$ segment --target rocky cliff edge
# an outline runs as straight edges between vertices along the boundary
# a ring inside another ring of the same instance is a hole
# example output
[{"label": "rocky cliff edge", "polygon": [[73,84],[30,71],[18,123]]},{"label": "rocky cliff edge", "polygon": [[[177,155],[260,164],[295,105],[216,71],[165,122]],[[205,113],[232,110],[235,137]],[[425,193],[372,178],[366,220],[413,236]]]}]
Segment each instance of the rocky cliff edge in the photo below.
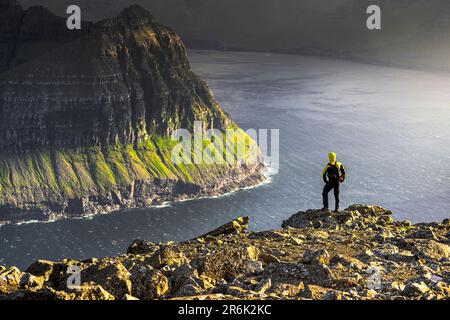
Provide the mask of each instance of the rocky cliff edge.
[{"label": "rocky cliff edge", "polygon": [[[297,213],[282,223],[284,229],[247,233],[249,218],[239,218],[201,237],[181,243],[153,243],[137,239],[129,247],[125,255],[107,258],[93,258],[86,260],[64,260],[59,262],[37,261],[24,272],[14,267],[8,268],[0,267],[0,299],[12,300],[75,299],[83,300],[124,299],[185,299],[208,300],[239,299],[286,299],[303,300],[307,299],[360,300],[401,300],[414,299],[437,300],[450,299],[450,222],[447,218],[441,223],[422,223],[414,225],[407,221],[400,222],[393,219],[391,210],[376,206],[354,205],[339,213],[315,210]],[[67,270],[71,265],[81,269],[81,288],[67,289]]]}]

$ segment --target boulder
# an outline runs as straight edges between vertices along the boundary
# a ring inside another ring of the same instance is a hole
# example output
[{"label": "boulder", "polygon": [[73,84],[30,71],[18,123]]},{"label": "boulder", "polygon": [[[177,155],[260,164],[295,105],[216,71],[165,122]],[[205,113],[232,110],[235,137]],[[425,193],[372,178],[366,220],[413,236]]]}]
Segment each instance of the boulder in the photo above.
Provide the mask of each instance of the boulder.
[{"label": "boulder", "polygon": [[267,292],[283,298],[290,297],[298,296],[304,289],[304,285],[302,281],[297,284],[283,283],[278,282],[273,284]]},{"label": "boulder", "polygon": [[130,279],[132,286],[131,294],[141,300],[151,300],[158,299],[168,292],[169,288],[169,281],[167,277],[159,270],[153,268],[149,266],[142,264],[136,264],[129,270],[130,274]]},{"label": "boulder", "polygon": [[423,282],[418,283],[416,282],[409,282],[403,291],[403,295],[411,297],[416,297],[421,296],[427,293],[431,289]]},{"label": "boulder", "polygon": [[413,251],[416,254],[420,257],[431,260],[439,261],[443,259],[447,259],[450,258],[450,247],[449,245],[432,240],[416,240]]},{"label": "boulder", "polygon": [[46,280],[49,280],[51,274],[52,274],[55,263],[50,261],[44,260],[38,260],[29,266],[26,272],[38,277],[42,277]]},{"label": "boulder", "polygon": [[104,289],[103,288],[102,286],[92,283],[86,283],[79,287],[80,288],[75,291],[74,290],[75,294],[74,300],[115,300],[115,297]]},{"label": "boulder", "polygon": [[308,249],[308,251],[307,249],[303,255],[302,262],[302,263],[311,264],[329,264],[330,260],[330,255],[326,249],[314,250],[312,250]]},{"label": "boulder", "polygon": [[132,284],[130,280],[130,274],[120,261],[111,261],[111,262],[105,261],[89,267],[81,271],[81,279],[82,283],[93,283],[99,285],[118,299],[122,298],[126,294],[132,294]]},{"label": "boulder", "polygon": [[132,244],[127,248],[127,254],[143,255],[147,254],[152,253],[156,250],[156,245],[153,243],[149,241],[143,240],[137,239],[139,240],[134,240]]},{"label": "boulder", "polygon": [[83,265],[79,262],[72,262],[68,261],[62,262],[54,262],[43,260],[39,260],[34,263],[28,267],[27,272],[36,277],[43,279],[46,285],[55,289],[56,290],[67,290],[67,280],[69,276],[67,273],[68,266],[72,264],[75,265]]},{"label": "boulder", "polygon": [[21,275],[20,282],[20,287],[26,289],[38,289],[43,287],[44,283],[44,277],[37,277],[29,273],[24,273]]},{"label": "boulder", "polygon": [[0,294],[6,294],[12,291],[17,290],[18,290],[20,286],[22,273],[18,268],[14,267],[11,267],[7,269],[6,268],[2,271],[0,273]]},{"label": "boulder", "polygon": [[145,259],[145,262],[154,268],[159,269],[163,268],[165,266],[178,266],[183,264],[187,262],[187,259],[183,253],[178,251],[173,245],[163,245],[154,253],[149,257]]},{"label": "boulder", "polygon": [[438,239],[435,233],[431,227],[424,227],[422,228],[417,228],[415,229],[409,234],[407,236],[408,239],[425,239],[438,240]]},{"label": "boulder", "polygon": [[249,245],[245,245],[236,248],[234,247],[227,247],[222,250],[213,253],[201,258],[197,261],[199,274],[208,276],[216,280],[224,279],[228,281],[233,279],[240,274],[248,272],[248,261],[256,261],[259,257],[259,251],[255,246]]},{"label": "boulder", "polygon": [[239,217],[234,220],[221,226],[216,229],[213,230],[194,239],[192,240],[195,240],[199,238],[216,237],[222,235],[235,234],[239,234],[246,233],[248,230],[250,218],[248,217]]}]

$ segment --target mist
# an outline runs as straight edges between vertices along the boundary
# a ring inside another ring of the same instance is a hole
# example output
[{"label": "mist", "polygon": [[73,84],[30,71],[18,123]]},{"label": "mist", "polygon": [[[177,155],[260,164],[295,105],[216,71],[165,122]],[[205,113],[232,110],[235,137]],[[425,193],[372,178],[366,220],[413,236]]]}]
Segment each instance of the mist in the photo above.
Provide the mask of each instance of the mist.
[{"label": "mist", "polygon": [[[146,8],[158,19],[178,32],[189,47],[204,49],[277,52],[329,56],[379,64],[413,68],[424,68],[450,71],[450,2],[442,0],[248,0],[78,0],[77,4],[82,8],[83,19],[94,21],[113,16],[120,12],[123,8],[136,3]],[[74,2],[66,0],[21,0],[22,6],[44,5],[60,16],[66,15],[66,7]],[[368,30],[366,26],[367,15],[366,10],[370,4],[378,4],[382,10],[382,30]]]}]

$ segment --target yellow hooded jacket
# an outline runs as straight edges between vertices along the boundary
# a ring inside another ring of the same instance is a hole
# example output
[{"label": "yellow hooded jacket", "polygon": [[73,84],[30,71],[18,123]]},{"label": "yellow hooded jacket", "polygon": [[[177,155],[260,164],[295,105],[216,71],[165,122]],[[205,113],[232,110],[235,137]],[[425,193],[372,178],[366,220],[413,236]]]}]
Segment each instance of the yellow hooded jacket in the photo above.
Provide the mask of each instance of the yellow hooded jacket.
[{"label": "yellow hooded jacket", "polygon": [[336,161],[337,158],[336,153],[333,152],[328,154],[329,162],[324,169],[322,174],[324,182],[327,184],[333,181],[330,181],[336,179],[336,178],[332,179],[334,178],[332,177],[337,175],[339,177],[337,180],[342,183],[345,179],[346,173],[345,167],[341,163]]}]

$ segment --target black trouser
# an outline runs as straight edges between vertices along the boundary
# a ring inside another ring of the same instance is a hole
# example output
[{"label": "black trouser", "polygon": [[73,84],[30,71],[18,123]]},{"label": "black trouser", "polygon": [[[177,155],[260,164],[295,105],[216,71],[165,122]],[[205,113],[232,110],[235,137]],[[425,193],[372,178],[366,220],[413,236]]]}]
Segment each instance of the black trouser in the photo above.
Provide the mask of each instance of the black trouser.
[{"label": "black trouser", "polygon": [[340,187],[340,183],[338,182],[339,183],[326,184],[323,190],[323,195],[322,193],[323,198],[323,202],[324,208],[328,208],[329,207],[328,200],[328,195],[330,191],[334,189],[335,203],[335,210],[339,210],[339,201]]}]

